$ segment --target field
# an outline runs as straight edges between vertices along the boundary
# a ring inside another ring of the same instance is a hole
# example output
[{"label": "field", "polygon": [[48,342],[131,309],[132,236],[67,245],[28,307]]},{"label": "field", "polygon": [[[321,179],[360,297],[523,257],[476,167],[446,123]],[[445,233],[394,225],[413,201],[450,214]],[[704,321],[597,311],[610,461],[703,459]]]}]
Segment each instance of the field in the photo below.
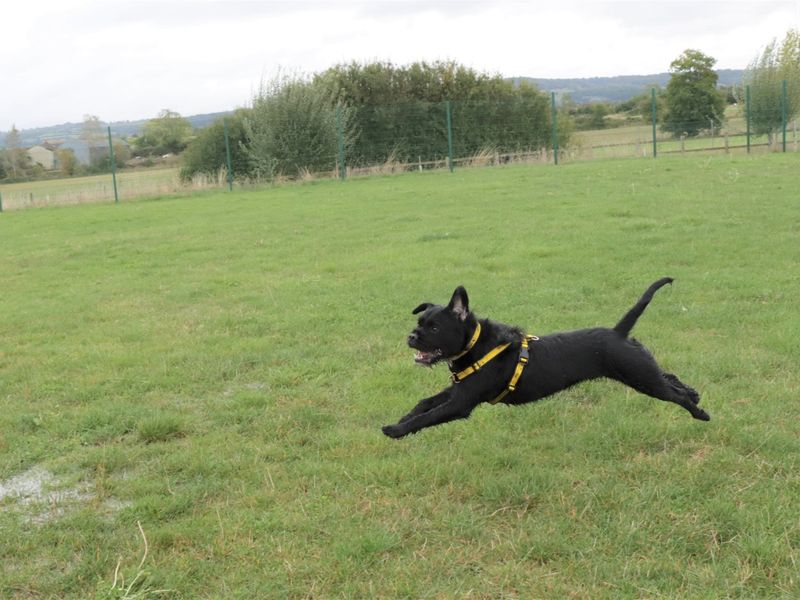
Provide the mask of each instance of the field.
[{"label": "field", "polygon": [[[0,185],[4,209],[16,209],[56,205],[107,202],[114,202],[114,189],[111,174],[100,175]],[[164,195],[191,189],[204,189],[210,187],[221,187],[215,182],[198,180],[189,184],[182,183],[179,179],[177,168],[157,168],[155,169],[123,170],[117,174],[117,187],[118,197],[123,200]]]},{"label": "field", "polygon": [[[0,598],[493,598],[795,598],[800,596],[800,523],[799,282],[798,154],[686,157],[471,169],[302,184],[136,202],[14,211],[0,214],[0,340]],[[649,399],[612,382],[590,382],[524,408],[480,406],[470,418],[394,442],[379,430],[447,382],[446,368],[417,368],[403,340],[415,321],[409,311],[421,301],[446,301],[457,283],[467,286],[474,311],[539,333],[615,323],[652,281],[667,274],[677,281],[658,293],[634,331],[666,367],[701,392],[711,423],[695,422],[680,407]]]},{"label": "field", "polygon": [[[579,132],[574,134],[567,152],[571,158],[586,160],[628,157],[652,157],[653,151],[652,143],[653,133],[651,124],[642,124]],[[737,107],[729,107],[726,116],[724,128],[712,135],[706,130],[698,137],[681,140],[663,132],[659,127],[656,134],[657,154],[663,156],[670,153],[721,152],[740,154],[747,154],[747,127],[745,118]],[[751,152],[758,153],[781,150],[780,135],[776,145],[770,149],[767,136],[751,134]],[[798,152],[797,122],[793,120],[787,130],[787,151]]]}]

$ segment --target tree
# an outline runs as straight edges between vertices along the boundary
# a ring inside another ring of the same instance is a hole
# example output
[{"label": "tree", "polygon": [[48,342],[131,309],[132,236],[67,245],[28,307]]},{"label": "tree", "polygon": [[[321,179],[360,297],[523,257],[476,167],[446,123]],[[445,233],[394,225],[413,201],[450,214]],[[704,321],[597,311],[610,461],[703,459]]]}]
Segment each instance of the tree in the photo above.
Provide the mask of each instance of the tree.
[{"label": "tree", "polygon": [[313,171],[333,170],[337,161],[338,131],[339,125],[343,129],[345,146],[349,146],[353,136],[350,116],[352,112],[338,105],[330,90],[322,86],[316,86],[301,78],[279,75],[269,82],[263,82],[253,101],[253,107],[244,121],[244,129],[247,140],[243,146],[250,161],[253,175],[258,178],[271,179],[278,175],[297,176],[307,169]]},{"label": "tree", "polygon": [[610,113],[608,105],[604,103],[596,103],[590,106],[590,113],[588,123],[590,129],[604,129],[606,125],[605,119]]},{"label": "tree", "polygon": [[74,152],[72,149],[59,149],[57,153],[59,168],[62,175],[67,176],[74,176],[78,170],[80,165]]},{"label": "tree", "polygon": [[662,129],[675,135],[685,134],[689,136],[696,136],[703,130],[719,127],[724,120],[725,99],[716,88],[718,76],[713,69],[716,60],[696,50],[688,49],[670,64],[671,77],[666,89],[665,98],[666,113],[662,125]]},{"label": "tree", "polygon": [[[211,177],[217,176],[223,169],[227,169],[227,162],[225,140],[225,125],[222,119],[217,119],[214,123],[200,131],[196,137],[189,144],[182,156],[182,165],[180,176],[185,181],[191,180],[194,175],[201,174]],[[249,117],[250,109],[239,109],[232,115],[223,119],[227,120],[229,144],[231,155],[232,170],[235,177],[240,178],[249,178],[251,167],[248,157],[243,148],[247,140],[244,127],[244,120]]]},{"label": "tree", "polygon": [[625,101],[615,104],[614,111],[618,113],[626,113],[629,118],[634,118],[639,117],[648,123],[652,123],[653,114],[652,97],[652,89],[656,89],[656,116],[658,122],[662,122],[664,117],[665,109],[665,104],[664,99],[665,95],[664,90],[654,83],[647,90]]},{"label": "tree", "polygon": [[[550,140],[549,105],[548,98],[531,85],[516,86],[500,76],[481,73],[451,61],[438,61],[432,63],[420,62],[401,67],[391,63],[351,64],[336,66],[315,77],[314,83],[331,89],[334,98],[353,109],[354,129],[359,135],[347,162],[354,164],[373,164],[393,157],[401,161],[434,160],[446,156],[448,151],[445,100],[450,102],[454,155],[471,156],[488,148],[500,152],[511,152],[548,146]],[[560,124],[566,124],[566,119],[560,119]]]},{"label": "tree", "polygon": [[13,178],[17,178],[26,177],[31,166],[29,156],[26,151],[21,145],[21,136],[15,125],[12,125],[12,129],[7,134],[5,140],[6,150],[4,159],[5,165],[6,176],[10,175]]},{"label": "tree", "polygon": [[184,150],[187,146],[191,138],[193,130],[190,122],[178,113],[164,108],[157,117],[146,122],[144,126],[142,135],[134,139],[134,149],[141,154],[150,155],[160,155],[169,153],[176,154]]},{"label": "tree", "polygon": [[795,118],[800,110],[800,32],[791,29],[780,44],[774,38],[749,65],[743,79],[745,85],[750,87],[750,104],[749,108],[753,130],[757,134],[767,134],[771,145],[776,134],[783,124],[783,81],[787,81],[786,115],[787,121]]},{"label": "tree", "polygon": [[103,126],[98,116],[86,114],[82,124],[81,132],[79,137],[91,148],[102,144],[104,140],[104,135]]}]

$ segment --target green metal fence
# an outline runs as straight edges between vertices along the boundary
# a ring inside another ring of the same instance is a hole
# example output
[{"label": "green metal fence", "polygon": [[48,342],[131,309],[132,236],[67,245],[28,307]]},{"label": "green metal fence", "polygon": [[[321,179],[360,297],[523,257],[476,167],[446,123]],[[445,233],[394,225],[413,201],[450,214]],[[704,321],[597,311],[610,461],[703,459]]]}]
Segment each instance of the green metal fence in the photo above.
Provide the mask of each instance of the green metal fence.
[{"label": "green metal fence", "polygon": [[[740,103],[729,106],[720,121],[673,123],[668,134],[663,126],[655,89],[650,92],[650,107],[627,119],[615,114],[604,118],[604,127],[585,131],[575,130],[569,113],[558,103],[556,94],[538,94],[508,102],[424,102],[351,108],[337,107],[330,122],[336,125],[329,151],[307,151],[301,142],[293,150],[291,163],[277,174],[279,178],[313,177],[334,177],[344,180],[351,176],[433,169],[450,169],[524,162],[557,165],[565,161],[634,157],[654,159],[669,154],[781,152],[798,151],[797,119],[792,116],[790,91],[785,81],[768,90],[744,88]],[[76,180],[22,183],[10,186],[0,184],[0,210],[66,202],[116,201],[202,189],[264,184],[245,173],[235,173],[232,165],[242,165],[242,143],[229,140],[228,119],[224,125],[224,145],[220,139],[219,173],[187,182],[177,178],[177,169],[147,172],[117,171],[111,127],[108,131],[108,148],[111,170],[110,177],[85,178],[87,190]],[[285,123],[288,143],[292,143],[292,123]]]}]

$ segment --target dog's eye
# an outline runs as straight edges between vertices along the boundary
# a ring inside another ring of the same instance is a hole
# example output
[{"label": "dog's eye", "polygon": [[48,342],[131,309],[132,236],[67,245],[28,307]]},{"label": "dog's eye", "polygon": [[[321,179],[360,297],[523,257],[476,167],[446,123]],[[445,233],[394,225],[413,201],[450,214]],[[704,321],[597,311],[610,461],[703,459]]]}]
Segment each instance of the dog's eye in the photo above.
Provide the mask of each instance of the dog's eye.
[{"label": "dog's eye", "polygon": [[434,333],[438,333],[439,329],[438,326],[434,325],[432,325],[431,328],[431,332]]}]

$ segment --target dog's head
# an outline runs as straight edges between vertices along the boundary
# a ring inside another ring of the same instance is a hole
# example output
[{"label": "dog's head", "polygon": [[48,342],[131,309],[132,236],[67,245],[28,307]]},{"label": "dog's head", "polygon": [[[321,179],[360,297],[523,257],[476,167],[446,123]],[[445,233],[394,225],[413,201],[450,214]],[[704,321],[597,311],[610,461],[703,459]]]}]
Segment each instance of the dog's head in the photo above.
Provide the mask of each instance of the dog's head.
[{"label": "dog's head", "polygon": [[444,306],[427,303],[422,303],[413,310],[412,314],[420,314],[417,325],[408,337],[408,345],[417,351],[414,362],[430,366],[442,360],[446,360],[456,356],[463,351],[474,328],[475,319],[469,311],[467,291],[460,285],[454,292],[449,304]]}]

